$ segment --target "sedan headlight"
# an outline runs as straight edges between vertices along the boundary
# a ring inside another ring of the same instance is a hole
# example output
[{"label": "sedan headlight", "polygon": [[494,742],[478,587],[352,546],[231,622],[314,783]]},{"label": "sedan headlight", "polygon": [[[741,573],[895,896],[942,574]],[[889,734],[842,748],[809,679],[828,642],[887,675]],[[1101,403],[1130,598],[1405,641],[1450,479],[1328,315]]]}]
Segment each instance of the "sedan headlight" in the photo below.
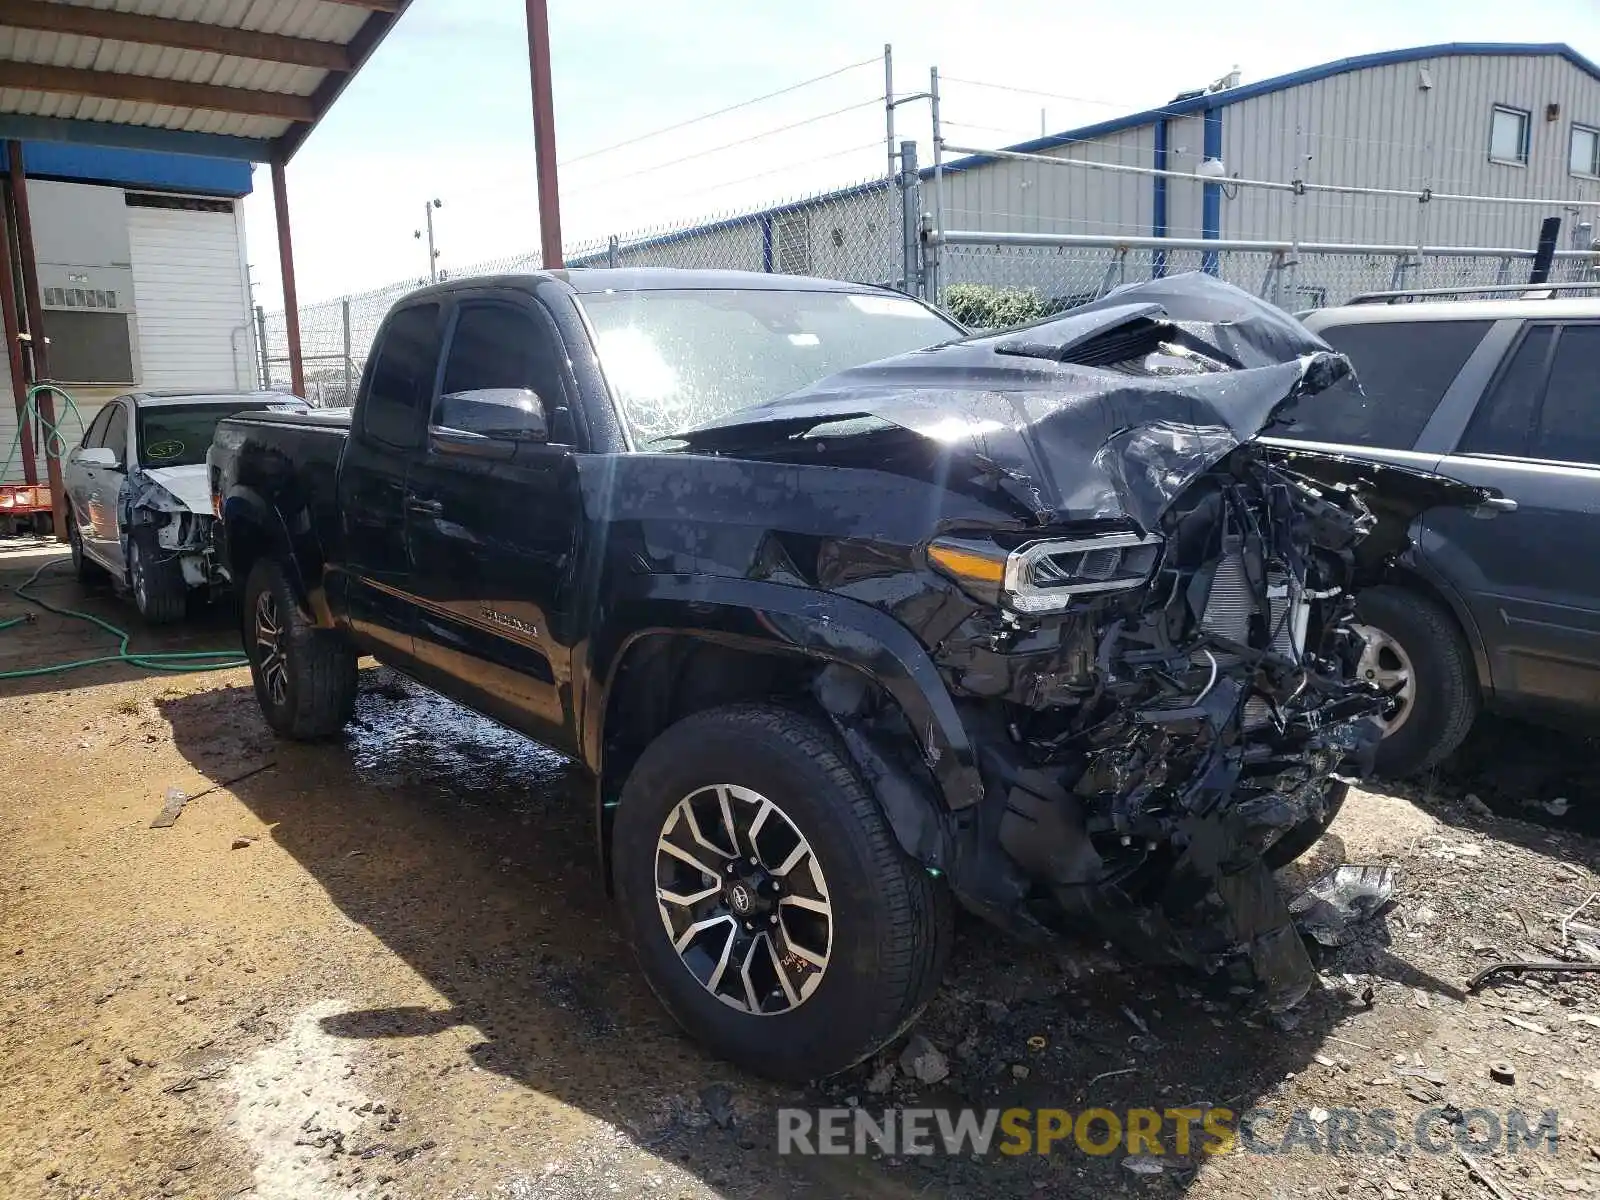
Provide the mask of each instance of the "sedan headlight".
[{"label": "sedan headlight", "polygon": [[947,538],[936,539],[928,548],[929,562],[977,598],[1029,615],[1062,610],[1078,596],[1137,588],[1149,580],[1159,560],[1163,541],[1160,536],[1131,533],[1110,533],[1079,538],[1043,540],[1027,543],[1009,551],[990,541]]}]

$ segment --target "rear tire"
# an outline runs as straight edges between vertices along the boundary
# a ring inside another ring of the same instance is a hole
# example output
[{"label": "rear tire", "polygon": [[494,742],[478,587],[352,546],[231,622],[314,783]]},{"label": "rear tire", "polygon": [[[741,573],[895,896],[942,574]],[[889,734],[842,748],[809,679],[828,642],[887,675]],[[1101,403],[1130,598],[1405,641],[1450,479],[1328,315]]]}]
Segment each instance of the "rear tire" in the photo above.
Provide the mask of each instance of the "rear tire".
[{"label": "rear tire", "polygon": [[[852,1066],[909,1028],[936,990],[948,958],[953,928],[947,888],[903,852],[881,811],[829,729],[804,715],[772,705],[737,705],[696,713],[673,725],[646,748],[623,787],[614,827],[613,857],[616,891],[625,930],[650,987],[682,1028],[720,1057],[761,1075],[791,1082],[822,1078]],[[660,849],[670,839],[687,846],[705,870]],[[718,922],[686,943],[673,923]],[[675,898],[705,892],[692,907]],[[829,911],[825,921],[818,914],[819,895]],[[752,896],[758,908],[741,907]]]},{"label": "rear tire", "polygon": [[128,542],[128,564],[129,582],[137,610],[146,623],[154,625],[174,624],[186,616],[188,591],[179,561],[173,556],[163,556],[154,537],[140,531],[130,535]]},{"label": "rear tire", "polygon": [[244,590],[241,614],[244,642],[257,698],[268,725],[279,735],[299,740],[315,740],[339,733],[353,714],[357,685],[357,655],[341,633],[316,627],[301,606],[279,563],[262,557],[251,570]]},{"label": "rear tire", "polygon": [[68,539],[74,574],[79,584],[87,586],[103,582],[106,572],[84,554],[81,534],[75,518],[68,514]]},{"label": "rear tire", "polygon": [[[1376,632],[1386,645],[1383,653],[1400,662],[1412,679],[1406,708],[1386,733],[1375,754],[1375,772],[1383,777],[1404,777],[1429,769],[1453,753],[1469,732],[1480,706],[1480,692],[1470,649],[1451,615],[1429,599],[1401,586],[1381,585],[1362,591],[1356,599],[1356,621]],[[1382,655],[1371,667],[1382,680],[1387,667]]]}]

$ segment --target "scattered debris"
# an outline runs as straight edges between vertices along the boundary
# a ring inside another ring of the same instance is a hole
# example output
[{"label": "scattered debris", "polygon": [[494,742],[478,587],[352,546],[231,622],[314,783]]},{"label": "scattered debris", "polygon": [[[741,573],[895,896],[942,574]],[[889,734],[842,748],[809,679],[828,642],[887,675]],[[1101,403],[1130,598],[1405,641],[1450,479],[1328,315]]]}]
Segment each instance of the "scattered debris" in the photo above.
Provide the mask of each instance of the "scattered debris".
[{"label": "scattered debris", "polygon": [[1544,803],[1543,807],[1551,816],[1562,817],[1566,815],[1570,806],[1567,797],[1556,797]]},{"label": "scattered debris", "polygon": [[733,1090],[727,1083],[712,1083],[701,1090],[699,1096],[702,1108],[718,1127],[725,1130],[732,1128],[735,1122],[735,1114],[732,1103],[733,1097]]},{"label": "scattered debris", "polygon": [[170,787],[166,790],[164,806],[151,822],[149,828],[154,829],[169,828],[173,826],[191,797],[176,787]]},{"label": "scattered debris", "polygon": [[1326,1123],[1331,1117],[1329,1110],[1314,1105],[1309,1111],[1307,1115],[1312,1122],[1318,1124]]},{"label": "scattered debris", "polygon": [[1013,1078],[1019,1081],[1026,1080],[1030,1074],[1030,1068],[1023,1064],[1015,1064],[1011,1066],[1010,1071]]},{"label": "scattered debris", "polygon": [[1122,1005],[1119,1010],[1135,1028],[1142,1034],[1148,1035],[1150,1031],[1146,1022],[1127,1005]]},{"label": "scattered debris", "polygon": [[1047,1039],[1041,1035],[1035,1035],[1028,1038],[1027,1043],[1029,1049],[1035,1052],[1041,1052],[1047,1047]]},{"label": "scattered debris", "polygon": [[169,787],[166,792],[164,806],[150,825],[151,829],[168,828],[172,827],[187,804],[212,792],[230,786],[274,767],[277,763],[269,761],[226,779],[216,781],[192,795],[188,795],[176,787]]},{"label": "scattered debris", "polygon": [[1569,940],[1569,926],[1573,919],[1594,901],[1600,898],[1600,892],[1592,892],[1589,896],[1562,918],[1560,926],[1563,946],[1567,945]]},{"label": "scattered debris", "polygon": [[939,1083],[949,1075],[948,1060],[923,1034],[914,1034],[900,1055],[899,1066],[905,1074],[925,1084]]},{"label": "scattered debris", "polygon": [[252,835],[241,835],[235,837],[232,841],[230,849],[237,850],[248,848],[254,844],[256,837]]},{"label": "scattered debris", "polygon": [[1134,1067],[1128,1067],[1119,1069],[1103,1072],[1090,1079],[1087,1086],[1091,1087],[1103,1079],[1137,1072],[1138,1068]]},{"label": "scattered debris", "polygon": [[1456,1146],[1455,1151],[1456,1156],[1467,1168],[1471,1176],[1480,1181],[1499,1200],[1517,1200],[1510,1192],[1493,1178],[1470,1154]]},{"label": "scattered debris", "polygon": [[1122,1166],[1134,1174],[1150,1176],[1164,1174],[1164,1167],[1160,1160],[1148,1155],[1130,1155],[1122,1160]]},{"label": "scattered debris", "polygon": [[1421,988],[1413,988],[1413,999],[1416,1006],[1420,1008],[1427,1009],[1431,1007],[1431,1000],[1427,992]]},{"label": "scattered debris", "polygon": [[1494,963],[1473,975],[1466,983],[1467,992],[1475,992],[1490,978],[1503,973],[1542,972],[1549,973],[1582,972],[1600,972],[1600,963],[1578,963],[1555,960],[1536,961],[1508,961]]},{"label": "scattered debris", "polygon": [[1474,815],[1483,818],[1493,818],[1493,810],[1478,796],[1474,793],[1469,793],[1464,797],[1463,806]]},{"label": "scattered debris", "polygon": [[1600,1016],[1583,1013],[1569,1015],[1568,1019],[1569,1023],[1581,1023],[1600,1028]]},{"label": "scattered debris", "polygon": [[1515,1065],[1507,1061],[1498,1060],[1490,1063],[1488,1067],[1489,1076],[1495,1082],[1508,1085],[1514,1084],[1516,1079]]},{"label": "scattered debris", "polygon": [[891,1061],[883,1064],[872,1074],[865,1085],[868,1092],[875,1095],[885,1094],[891,1089],[896,1075],[896,1065]]},{"label": "scattered debris", "polygon": [[1339,947],[1351,939],[1353,926],[1363,923],[1378,914],[1392,899],[1397,876],[1396,868],[1391,865],[1344,865],[1323,875],[1289,903],[1289,910],[1303,932],[1324,946]]},{"label": "scattered debris", "polygon": [[1517,1027],[1539,1035],[1548,1035],[1549,1030],[1543,1026],[1530,1022],[1511,1014],[1501,1013],[1502,1019]]}]

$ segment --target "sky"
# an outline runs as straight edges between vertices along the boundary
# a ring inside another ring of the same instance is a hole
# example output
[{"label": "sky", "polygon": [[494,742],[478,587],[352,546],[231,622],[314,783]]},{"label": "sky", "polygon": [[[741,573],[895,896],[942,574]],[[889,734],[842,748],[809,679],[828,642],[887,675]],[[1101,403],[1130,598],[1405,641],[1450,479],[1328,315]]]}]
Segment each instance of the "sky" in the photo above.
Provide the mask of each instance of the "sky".
[{"label": "sky", "polygon": [[[896,96],[927,90],[930,67],[938,66],[947,144],[1002,146],[1160,104],[1239,68],[1245,83],[1354,54],[1451,41],[1564,42],[1600,62],[1600,0],[1138,0],[1134,3],[1074,0],[815,0],[781,4],[718,0],[549,0],[555,120],[565,244],[756,208],[886,174],[883,45],[892,44]],[[450,270],[528,252],[539,245],[524,4],[516,0],[416,0],[287,169],[301,305],[426,276],[427,251],[415,234],[432,199],[440,264]],[[282,307],[270,179],[259,167],[244,209],[256,301],[271,311]],[[914,101],[897,109],[897,139],[916,137],[922,163],[930,162],[928,104]],[[827,77],[705,121],[697,118],[820,77]]]}]

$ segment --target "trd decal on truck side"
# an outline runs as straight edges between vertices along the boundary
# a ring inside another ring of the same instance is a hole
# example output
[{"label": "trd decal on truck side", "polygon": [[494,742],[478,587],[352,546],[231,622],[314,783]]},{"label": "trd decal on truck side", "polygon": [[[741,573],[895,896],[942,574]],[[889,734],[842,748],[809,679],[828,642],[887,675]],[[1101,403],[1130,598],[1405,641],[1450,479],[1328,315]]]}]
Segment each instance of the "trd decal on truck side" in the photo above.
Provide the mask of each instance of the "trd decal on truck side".
[{"label": "trd decal on truck side", "polygon": [[492,623],[513,629],[531,636],[538,636],[538,629],[534,624],[485,606],[480,609],[484,618]]}]

